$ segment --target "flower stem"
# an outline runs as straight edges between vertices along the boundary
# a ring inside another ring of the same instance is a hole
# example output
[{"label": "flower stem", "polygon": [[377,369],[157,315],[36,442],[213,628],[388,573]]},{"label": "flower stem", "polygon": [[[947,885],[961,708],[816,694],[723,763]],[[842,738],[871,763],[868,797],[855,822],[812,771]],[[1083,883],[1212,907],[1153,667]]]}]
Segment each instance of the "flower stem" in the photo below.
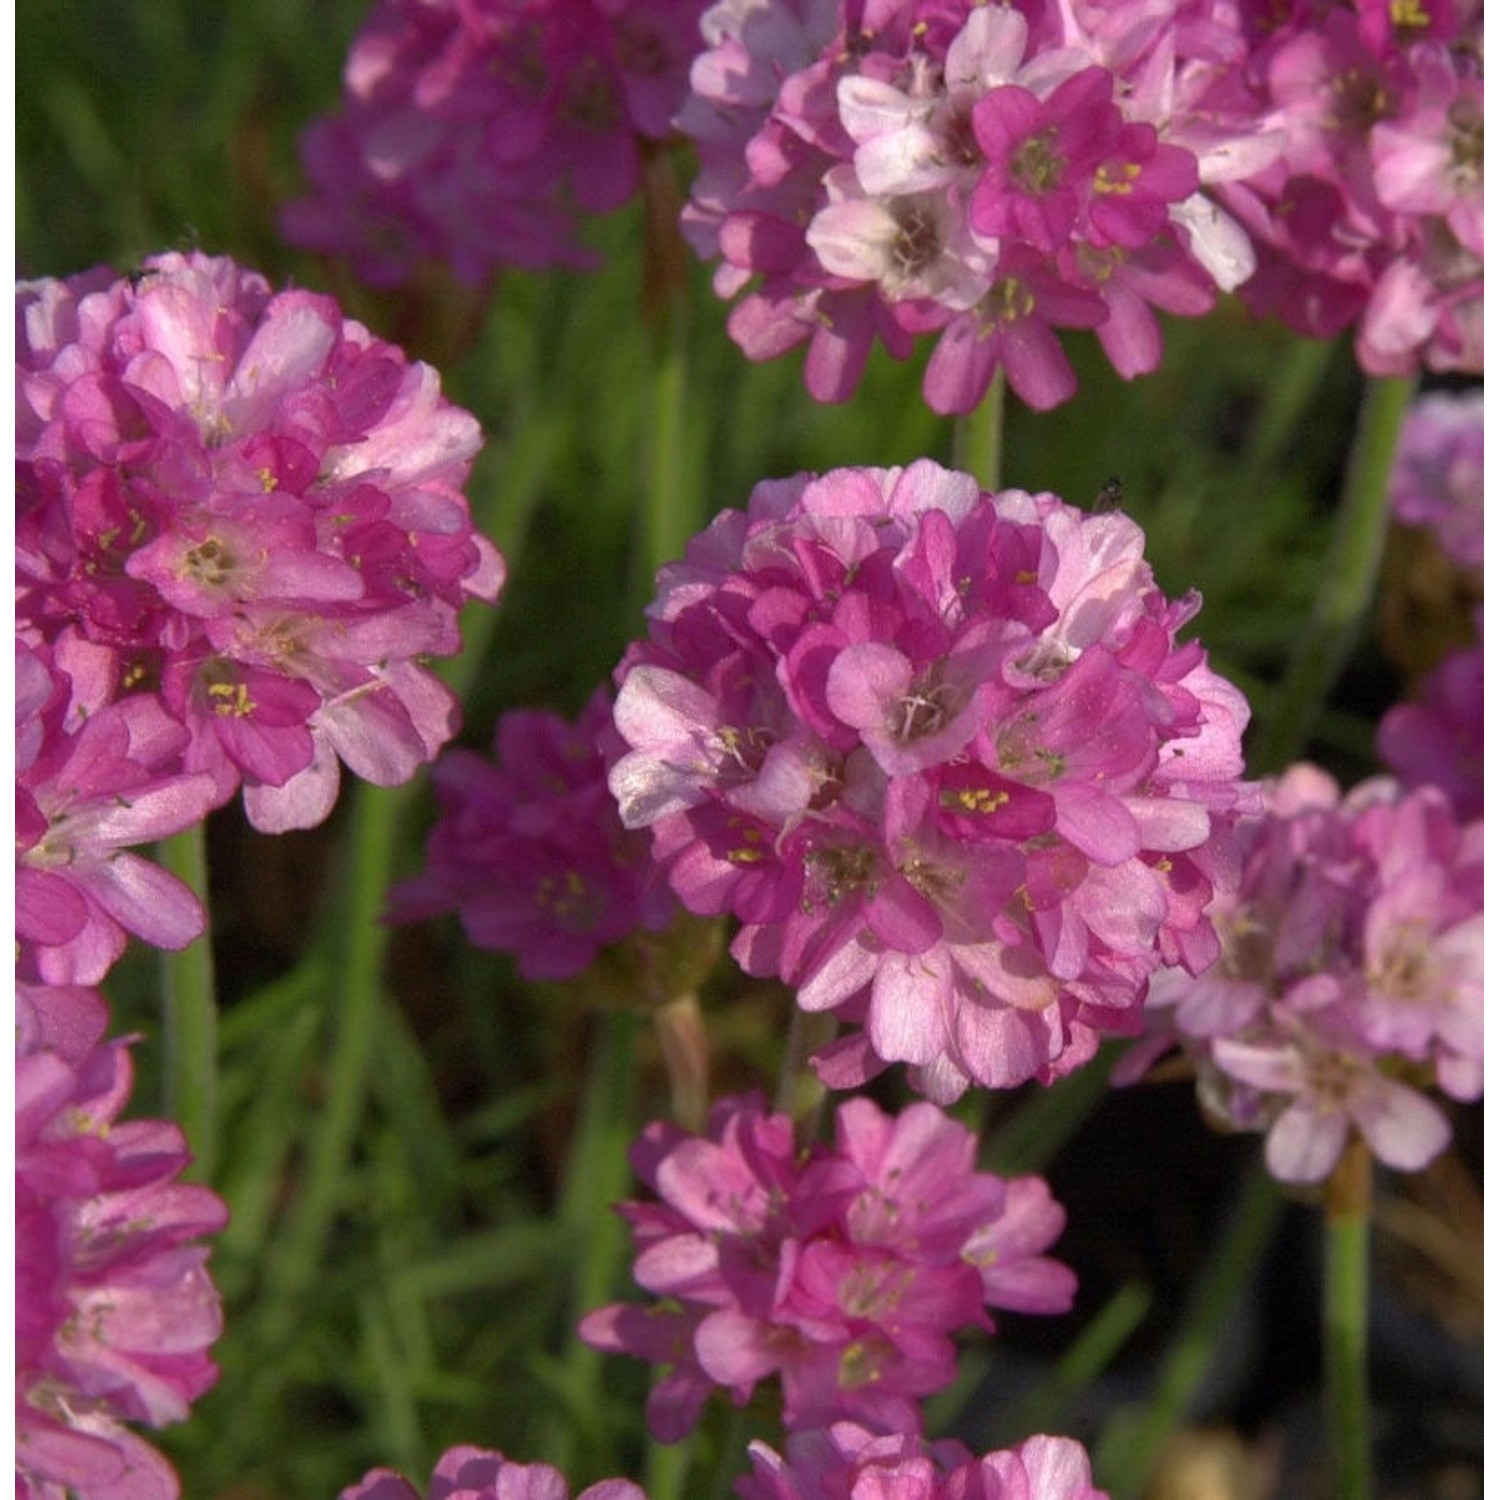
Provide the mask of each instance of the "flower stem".
[{"label": "flower stem", "polygon": [[206,847],[206,824],[202,821],[160,842],[161,863],[196,895],[209,915],[205,931],[184,950],[162,954],[165,1049],[165,1114],[180,1125],[195,1156],[189,1176],[211,1182],[216,1164],[218,1075],[218,1024]]},{"label": "flower stem", "polygon": [[976,408],[956,421],[954,451],[956,468],[973,476],[983,490],[994,491],[1000,489],[1003,445],[1005,385],[1003,374],[997,372],[992,384]]},{"label": "flower stem", "polygon": [[832,1038],[836,1029],[836,1021],[828,1013],[803,1011],[794,998],[775,1103],[775,1111],[791,1115],[799,1139],[805,1142],[816,1136],[821,1112],[827,1091],[809,1065],[809,1058]]},{"label": "flower stem", "polygon": [[1210,1368],[1221,1339],[1269,1243],[1285,1202],[1279,1186],[1257,1164],[1241,1193],[1231,1221],[1192,1294],[1174,1342],[1167,1353],[1152,1402],[1144,1411],[1117,1417],[1106,1430],[1097,1448],[1096,1475],[1115,1500],[1127,1500],[1141,1492],[1167,1440],[1182,1424]]},{"label": "flower stem", "polygon": [[391,790],[360,783],[354,790],[341,907],[326,929],[335,954],[331,971],[340,977],[333,1010],[334,1035],[329,1053],[325,1101],[309,1151],[300,1192],[267,1266],[265,1331],[272,1348],[294,1334],[322,1267],[328,1237],[345,1188],[347,1160],[366,1105],[370,1065],[379,1018],[384,962],[390,937],[380,919],[391,878],[398,827],[409,798],[409,788]]},{"label": "flower stem", "polygon": [[1368,1500],[1372,1493],[1369,1398],[1366,1369],[1370,1211],[1372,1194],[1372,1165],[1369,1149],[1361,1137],[1352,1140],[1328,1184],[1325,1211],[1323,1338],[1336,1500]]},{"label": "flower stem", "polygon": [[1323,582],[1303,634],[1292,655],[1276,712],[1256,745],[1256,761],[1261,772],[1281,771],[1302,752],[1325,698],[1347,660],[1374,593],[1385,540],[1390,474],[1404,416],[1415,388],[1415,377],[1388,377],[1367,381]]}]

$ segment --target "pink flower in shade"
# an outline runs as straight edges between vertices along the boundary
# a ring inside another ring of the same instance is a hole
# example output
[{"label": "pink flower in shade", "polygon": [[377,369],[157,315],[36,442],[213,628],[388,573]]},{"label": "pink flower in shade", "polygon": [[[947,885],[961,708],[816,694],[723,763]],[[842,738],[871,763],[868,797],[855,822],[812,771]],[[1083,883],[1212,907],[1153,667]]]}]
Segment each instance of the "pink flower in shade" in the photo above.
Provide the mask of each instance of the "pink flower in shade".
[{"label": "pink flower in shade", "polygon": [[295,290],[274,293],[263,278],[228,261],[197,254],[156,256],[134,280],[109,281],[100,273],[19,288],[17,628],[24,639],[92,656],[91,671],[110,682],[103,699],[150,701],[185,734],[182,768],[211,776],[221,803],[242,785],[251,822],[270,831],[319,823],[337,796],[340,763],[381,786],[403,782],[456,732],[457,701],[420,663],[459,649],[458,610],[469,598],[495,599],[505,576],[499,553],[475,531],[461,489],[480,439],[476,421],[441,398],[436,374],[340,315],[331,299]]},{"label": "pink flower in shade", "polygon": [[156,1427],[180,1420],[218,1375],[206,1352],[222,1328],[218,1298],[207,1273],[200,1237],[223,1228],[228,1213],[213,1192],[176,1181],[189,1159],[180,1131],[166,1122],[118,1119],[130,1095],[132,1076],[126,1041],[102,1041],[107,1017],[102,999],[86,989],[21,986],[17,996],[16,1123],[16,1383],[18,1495],[39,1500],[174,1500],[180,1490],[169,1462],[122,1424],[135,1421]]},{"label": "pink flower in shade", "polygon": [[[749,358],[771,359],[807,343],[807,388],[819,400],[847,400],[877,339],[896,358],[908,357],[913,334],[940,333],[923,392],[936,411],[968,412],[1000,369],[1027,404],[1043,410],[1069,398],[1076,385],[1054,329],[1095,327],[1117,369],[1127,377],[1155,367],[1161,348],[1152,308],[1193,316],[1213,305],[1202,286],[1232,288],[1253,268],[1246,235],[1199,190],[1202,183],[1234,180],[1259,168],[1274,150],[1252,144],[1269,129],[1231,89],[1208,90],[1201,76],[1227,74],[1249,48],[1229,14],[1205,16],[1197,6],[1163,6],[1128,27],[1107,8],[1068,4],[1039,11],[906,0],[883,6],[763,0],[710,5],[679,126],[698,145],[701,169],[682,223],[699,255],[720,261],[714,284],[721,297],[738,299],[728,328]],[[1128,286],[1135,261],[1148,263],[1157,295],[1104,296],[1107,256]]]},{"label": "pink flower in shade", "polygon": [[514,0],[476,5],[453,0],[377,0],[347,57],[341,111],[315,122],[303,139],[302,157],[312,191],[283,209],[282,229],[295,244],[350,260],[359,276],[373,286],[397,286],[438,262],[467,284],[482,285],[504,268],[590,267],[595,261],[578,236],[584,215],[621,208],[639,186],[641,142],[666,140],[672,115],[684,96],[702,0]]},{"label": "pink flower in shade", "polygon": [[[388,1468],[373,1470],[358,1483],[341,1491],[340,1500],[569,1500],[570,1490],[564,1475],[548,1464],[524,1464],[512,1462],[496,1451],[461,1445],[446,1451],[439,1460],[424,1493]],[[610,1479],[592,1485],[578,1495],[577,1500],[647,1500],[639,1486],[622,1479]]]},{"label": "pink flower in shade", "polygon": [[1483,488],[1483,388],[1461,393],[1433,391],[1416,398],[1402,428],[1391,480],[1391,510],[1393,518],[1405,525],[1431,529],[1445,552],[1459,567],[1478,568],[1483,564],[1484,499]]},{"label": "pink flower in shade", "polygon": [[749,1445],[753,1472],[735,1484],[740,1500],[825,1500],[834,1495],[863,1500],[1037,1500],[1109,1500],[1093,1483],[1087,1454],[1075,1440],[1037,1435],[1016,1446],[974,1459],[959,1443],[928,1444],[912,1434],[877,1435],[853,1422],[837,1422],[825,1429],[789,1434],[785,1459],[760,1440]]},{"label": "pink flower in shade", "polygon": [[651,864],[648,835],[625,830],[608,786],[600,736],[612,730],[610,693],[601,687],[575,724],[544,712],[523,711],[504,714],[497,725],[493,760],[462,749],[445,752],[432,771],[441,813],[427,844],[427,869],[391,891],[392,919],[409,922],[457,911],[474,946],[514,954],[526,979],[566,979],[584,971],[602,948],[638,930],[664,930],[678,907]]},{"label": "pink flower in shade", "polygon": [[651,1307],[617,1304],[588,1314],[579,1332],[594,1347],[669,1365],[648,1403],[648,1426],[660,1441],[675,1441],[693,1428],[706,1397],[720,1385],[742,1406],[762,1378],[779,1378],[785,1426],[797,1430],[847,1417],[886,1431],[917,1432],[917,1400],[946,1386],[956,1373],[951,1334],[964,1327],[993,1328],[986,1306],[1037,1312],[1065,1311],[1072,1303],[1073,1273],[1043,1254],[1063,1229],[1063,1213],[1039,1178],[1004,1179],[974,1170],[975,1138],[931,1104],[917,1103],[892,1119],[863,1097],[839,1106],[836,1145],[799,1148],[788,1116],[768,1113],[757,1096],[717,1102],[704,1139],[660,1123],[649,1126],[634,1146],[631,1160],[658,1200],[620,1205],[636,1239],[635,1279],[663,1301]]},{"label": "pink flower in shade", "polygon": [[740,919],[732,952],[747,971],[793,984],[803,1009],[831,1011],[860,1028],[820,1056],[824,1080],[843,1088],[904,1062],[927,1095],[948,1102],[971,1083],[1000,1088],[1061,1075],[1093,1055],[1100,1032],[1134,1032],[1150,974],[1165,962],[1201,972],[1219,951],[1205,903],[1232,878],[1227,826],[1252,799],[1239,780],[1246,704],[1207,664],[1200,648],[1176,641],[1197,600],[1167,601],[1152,582],[1139,529],[1121,513],[1086,516],[1050,494],[982,493],[972,479],[923,461],[901,470],[842,470],[759,485],[745,514],[727,511],[660,576],[648,640],[634,644],[617,670],[616,725],[625,744],[609,774],[626,826],[652,828],[654,854],[689,911]]},{"label": "pink flower in shade", "polygon": [[1361,1134],[1379,1160],[1404,1172],[1422,1168],[1448,1143],[1450,1126],[1423,1089],[1434,1087],[1454,1100],[1474,1100],[1482,1094],[1482,825],[1458,823],[1446,798],[1431,786],[1404,793],[1389,780],[1368,781],[1342,798],[1334,781],[1315,767],[1299,765],[1270,786],[1265,817],[1240,824],[1245,873],[1238,895],[1217,906],[1225,953],[1217,966],[1196,980],[1165,974],[1154,985],[1150,1003],[1159,1039],[1124,1070],[1128,1078],[1165,1045],[1179,1044],[1198,1066],[1200,1098],[1210,1115],[1230,1128],[1263,1130],[1269,1170],[1287,1182],[1321,1181],[1332,1169],[1353,1132]]},{"label": "pink flower in shade", "polygon": [[200,823],[216,801],[213,778],[180,769],[188,735],[152,698],[138,695],[88,711],[67,676],[51,665],[51,652],[16,641],[17,726],[15,931],[21,976],[55,985],[98,984],[123,950],[130,933],[159,948],[182,949],[203,931],[205,917],[198,900],[174,877],[130,850]]},{"label": "pink flower in shade", "polygon": [[1415,699],[1392,706],[1379,725],[1377,741],[1380,757],[1405,787],[1432,785],[1447,795],[1456,817],[1464,822],[1483,815],[1483,646],[1478,645],[1449,654],[1424,680]]}]

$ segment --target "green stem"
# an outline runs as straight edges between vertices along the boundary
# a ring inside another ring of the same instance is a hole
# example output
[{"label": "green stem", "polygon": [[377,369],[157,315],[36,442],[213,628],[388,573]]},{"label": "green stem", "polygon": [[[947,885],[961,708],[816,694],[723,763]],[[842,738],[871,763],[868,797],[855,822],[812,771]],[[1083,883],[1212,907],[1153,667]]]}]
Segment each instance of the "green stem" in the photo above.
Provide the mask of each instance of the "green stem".
[{"label": "green stem", "polygon": [[[628,1248],[624,1226],[611,1206],[627,1197],[633,1177],[627,1152],[636,1130],[634,1110],[639,1069],[636,1041],[640,1023],[635,1015],[617,1012],[598,1017],[589,1071],[574,1132],[558,1215],[575,1255],[563,1366],[570,1414],[584,1420],[601,1411],[605,1356],[584,1343],[574,1331],[583,1315],[607,1303],[616,1292]],[[550,1462],[567,1472],[574,1468],[579,1436],[579,1424],[561,1415],[553,1421],[544,1448]]]},{"label": "green stem", "polygon": [[1165,1358],[1152,1402],[1143,1412],[1120,1417],[1107,1428],[1097,1448],[1096,1475],[1115,1500],[1127,1500],[1141,1492],[1168,1438],[1182,1425],[1208,1373],[1221,1340],[1277,1225],[1284,1202],[1280,1186],[1257,1165],[1242,1192],[1230,1224],[1193,1292],[1177,1334]]},{"label": "green stem", "polygon": [[1245,463],[1250,474],[1258,477],[1266,474],[1308,418],[1308,410],[1323,381],[1335,349],[1339,347],[1334,339],[1299,339],[1292,342],[1285,360],[1278,365],[1276,377],[1255,415],[1249,436],[1244,447]]},{"label": "green stem", "polygon": [[165,1114],[182,1127],[195,1159],[189,1175],[203,1181],[212,1181],[216,1164],[218,1080],[218,1023],[206,852],[206,825],[202,821],[159,843],[160,862],[198,897],[207,915],[206,931],[183,950],[162,954],[165,1045]]},{"label": "green stem", "polygon": [[645,392],[647,412],[643,433],[645,502],[642,532],[639,536],[631,631],[639,628],[635,611],[654,596],[656,569],[680,554],[696,526],[696,509],[690,504],[686,474],[687,350],[687,317],[679,298],[664,310],[660,324],[647,331],[653,364]]},{"label": "green stem", "polygon": [[1374,594],[1384,545],[1388,510],[1389,478],[1404,416],[1415,388],[1415,377],[1390,377],[1367,381],[1323,582],[1303,634],[1293,654],[1274,715],[1256,746],[1256,762],[1262,772],[1282,770],[1303,751],[1323,702],[1347,660]]},{"label": "green stem", "polygon": [[775,1103],[775,1111],[791,1115],[799,1139],[805,1142],[816,1136],[821,1112],[827,1091],[809,1066],[809,1058],[832,1038],[837,1024],[833,1017],[825,1013],[804,1011],[793,998],[791,1013]]},{"label": "green stem", "polygon": [[1330,1181],[1325,1214],[1323,1333],[1326,1381],[1336,1500],[1368,1500],[1372,1493],[1369,1396],[1367,1381],[1367,1328],[1371,1166],[1369,1152],[1362,1139],[1354,1141]]},{"label": "green stem", "polygon": [[370,1064],[379,1020],[384,962],[390,937],[381,917],[390,883],[400,818],[409,800],[409,787],[394,791],[364,784],[351,789],[353,805],[341,904],[327,930],[333,950],[332,972],[338,976],[325,1096],[299,1192],[267,1267],[265,1331],[273,1348],[295,1334],[322,1268],[329,1234],[340,1207],[351,1148],[366,1106]]},{"label": "green stem", "polygon": [[1005,387],[1004,375],[998,371],[991,385],[975,410],[955,422],[955,468],[972,475],[983,489],[994,492],[1000,488],[1003,444]]}]

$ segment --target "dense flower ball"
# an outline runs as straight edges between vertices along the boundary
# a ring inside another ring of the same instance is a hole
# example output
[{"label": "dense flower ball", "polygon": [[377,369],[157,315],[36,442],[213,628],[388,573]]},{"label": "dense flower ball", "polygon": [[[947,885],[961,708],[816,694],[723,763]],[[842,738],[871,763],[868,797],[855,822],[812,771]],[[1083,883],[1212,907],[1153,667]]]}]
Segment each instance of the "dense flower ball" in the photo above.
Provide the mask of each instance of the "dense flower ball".
[{"label": "dense flower ball", "polygon": [[86,662],[77,681],[57,668],[49,648],[15,642],[16,732],[16,814],[15,929],[18,975],[50,984],[96,984],[102,980],[133,934],[160,948],[182,949],[204,929],[205,917],[197,898],[178,880],[131,850],[193,826],[205,817],[217,798],[213,777],[181,769],[189,734],[151,697],[136,695],[117,702],[91,701],[109,686],[90,681]]},{"label": "dense flower ball", "polygon": [[819,1059],[825,1082],[852,1087],[892,1063],[907,1063],[924,1094],[948,1102],[973,1083],[996,1088],[1055,1078],[1093,1055],[1100,1033],[1136,1031],[1149,977],[1165,962],[1201,972],[1219,953],[1207,901],[1232,878],[1228,825],[1254,798],[1240,780],[1245,700],[1176,634],[1198,608],[1195,596],[1169,602],[1154,585],[1139,528],[1120,512],[1085,515],[1051,494],[983,493],[972,479],[923,460],[903,470],[849,469],[758,485],[745,512],[724,512],[660,578],[648,640],[634,644],[617,670],[616,724],[629,748],[609,774],[627,827],[652,827],[655,851],[681,901],[696,914],[732,913],[743,923],[731,950],[748,971],[792,984],[803,1009],[832,1012],[860,1027]]},{"label": "dense flower ball", "polygon": [[1391,512],[1394,519],[1408,526],[1430,529],[1444,552],[1458,567],[1480,569],[1484,558],[1483,428],[1484,400],[1482,388],[1461,394],[1434,391],[1416,399],[1403,425],[1391,480]]},{"label": "dense flower ball", "polygon": [[1423,679],[1414,698],[1391,707],[1378,728],[1377,745],[1382,759],[1405,787],[1436,786],[1448,797],[1456,817],[1465,822],[1483,814],[1484,665],[1482,644],[1452,652]]},{"label": "dense flower ball", "polygon": [[[570,1488],[559,1470],[547,1464],[522,1464],[509,1461],[500,1452],[465,1446],[451,1448],[439,1459],[424,1494],[395,1472],[387,1469],[372,1470],[362,1481],[341,1491],[340,1500],[569,1500]],[[580,1493],[576,1500],[647,1500],[639,1486],[619,1478],[596,1483]]]},{"label": "dense flower ball", "polygon": [[1055,329],[1093,328],[1113,366],[1126,378],[1156,368],[1162,352],[1156,314],[1201,315],[1253,268],[1247,236],[1201,189],[1258,169],[1277,152],[1276,138],[1249,99],[1221,86],[1247,52],[1234,8],[1165,3],[1145,10],[1069,3],[1047,6],[971,5],[965,0],[897,0],[874,7],[855,0],[723,0],[702,18],[707,50],[695,60],[680,127],[698,146],[701,166],[683,228],[702,258],[717,260],[716,290],[737,300],[728,330],[750,359],[767,359],[807,344],[806,385],[820,401],[848,399],[875,341],[905,359],[917,334],[940,333],[923,382],[926,401],[941,413],[973,409],[998,371],[1031,407],[1047,409],[1072,396],[1077,383]]},{"label": "dense flower ball", "polygon": [[446,751],[432,770],[441,814],[427,842],[425,871],[392,889],[392,918],[411,922],[457,911],[470,941],[480,948],[513,954],[527,979],[562,979],[582,973],[602,948],[640,930],[660,931],[679,908],[650,862],[648,835],[624,829],[606,778],[606,763],[597,741],[612,728],[610,693],[601,688],[574,724],[550,713],[525,710],[504,714],[497,725],[493,760],[463,749]]},{"label": "dense flower ball", "polygon": [[1353,1132],[1362,1136],[1380,1161],[1406,1172],[1424,1167],[1450,1140],[1448,1120],[1422,1089],[1433,1087],[1455,1100],[1475,1100],[1483,1093],[1483,881],[1481,824],[1459,825],[1444,795],[1430,787],[1404,793],[1389,780],[1368,781],[1341,798],[1336,782],[1316,767],[1301,764],[1273,783],[1264,817],[1240,825],[1246,852],[1242,887],[1215,912],[1225,943],[1220,964],[1198,979],[1163,974],[1153,988],[1150,1005],[1163,1034],[1154,1051],[1176,1042],[1197,1063],[1200,1099],[1211,1117],[1228,1128],[1265,1131],[1268,1169],[1285,1182],[1313,1182],[1327,1178]]},{"label": "dense flower ball", "polygon": [[389,287],[410,280],[427,264],[443,264],[465,283],[482,284],[503,268],[586,267],[593,261],[577,236],[583,214],[619,209],[638,188],[641,141],[663,141],[685,90],[702,0],[377,0],[349,52],[341,111],[315,122],[304,138],[302,155],[312,192],[283,210],[282,229],[295,244],[349,259],[367,284]]},{"label": "dense flower ball", "polygon": [[1087,1454],[1074,1439],[1036,1435],[1014,1447],[974,1458],[957,1443],[926,1444],[912,1434],[876,1435],[852,1422],[838,1422],[826,1429],[790,1434],[785,1458],[761,1441],[751,1443],[752,1474],[735,1485],[741,1500],[823,1500],[846,1496],[861,1500],[1034,1500],[1109,1500],[1093,1483]]},{"label": "dense flower ball", "polygon": [[107,1016],[102,1000],[88,989],[20,986],[17,997],[16,1121],[16,1334],[17,1494],[29,1500],[173,1500],[180,1490],[170,1463],[122,1424],[135,1421],[155,1427],[181,1420],[218,1374],[206,1351],[221,1332],[219,1300],[205,1268],[206,1249],[195,1241],[225,1226],[226,1208],[210,1190],[176,1181],[189,1159],[180,1130],[164,1121],[118,1119],[130,1096],[132,1075],[125,1041],[102,1041]]},{"label": "dense flower ball", "polygon": [[461,489],[481,437],[475,420],[442,398],[436,373],[342,316],[331,299],[300,290],[279,291],[230,260],[197,254],[154,256],[137,277],[118,280],[105,271],[19,286],[17,295],[18,633],[31,645],[49,645],[69,672],[103,682],[102,702],[148,697],[188,735],[182,769],[212,776],[220,803],[243,785],[250,820],[267,831],[315,825],[337,796],[340,763],[381,786],[404,781],[456,732],[457,701],[420,663],[458,650],[457,611],[468,598],[495,599],[505,572],[496,549],[475,532]]},{"label": "dense flower ball", "polygon": [[1249,50],[1232,82],[1278,130],[1278,153],[1253,174],[1215,186],[1216,199],[1241,222],[1254,240],[1255,270],[1241,292],[1253,310],[1279,317],[1301,334],[1324,339],[1353,326],[1358,361],[1372,375],[1411,374],[1421,370],[1483,371],[1483,7],[1469,0],[1417,0],[1410,4],[1365,0],[1293,0],[1279,7],[1243,7]]},{"label": "dense flower ball", "polygon": [[1063,1212],[1040,1177],[1002,1178],[974,1170],[976,1138],[930,1103],[915,1103],[893,1119],[864,1097],[848,1100],[838,1108],[836,1145],[799,1147],[788,1115],[768,1113],[758,1096],[719,1100],[704,1138],[660,1122],[648,1127],[632,1149],[632,1162],[660,1200],[621,1205],[635,1238],[637,1282],[663,1300],[650,1308],[619,1303],[588,1314],[579,1331],[588,1344],[669,1366],[648,1400],[647,1425],[660,1441],[675,1441],[691,1430],[709,1393],[724,1386],[741,1406],[761,1379],[779,1379],[785,1426],[796,1430],[850,1417],[881,1431],[917,1432],[919,1399],[946,1387],[957,1375],[951,1334],[964,1327],[992,1328],[986,1306],[1045,1313],[1068,1310],[1076,1283],[1071,1271],[1043,1254],[1063,1230]]}]

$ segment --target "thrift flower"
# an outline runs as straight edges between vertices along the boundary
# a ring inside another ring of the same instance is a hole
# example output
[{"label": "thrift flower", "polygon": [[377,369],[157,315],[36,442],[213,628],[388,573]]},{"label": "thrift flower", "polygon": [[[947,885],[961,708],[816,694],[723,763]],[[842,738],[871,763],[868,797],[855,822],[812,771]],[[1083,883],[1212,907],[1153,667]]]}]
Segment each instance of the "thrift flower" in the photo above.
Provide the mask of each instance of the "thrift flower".
[{"label": "thrift flower", "polygon": [[660,577],[648,635],[619,664],[615,722],[625,746],[608,775],[627,828],[652,828],[654,856],[690,912],[739,918],[732,953],[752,975],[781,977],[806,1010],[829,1011],[858,1027],[817,1060],[826,1082],[853,1087],[892,1063],[906,1063],[924,1094],[947,1103],[972,1083],[994,1088],[1059,1077],[1093,1055],[1100,1033],[1135,1031],[1150,975],[1165,963],[1202,971],[1219,951],[1206,903],[1232,878],[1227,828],[1253,800],[1239,780],[1247,708],[1239,693],[1210,670],[1200,647],[1176,641],[1198,602],[1163,598],[1143,557],[1144,536],[1123,513],[1086,516],[1051,494],[982,493],[973,480],[923,460],[903,470],[847,469],[758,485],[745,512],[725,512]]},{"label": "thrift flower", "polygon": [[1043,1254],[1062,1230],[1063,1214],[1040,1177],[1004,1179],[974,1170],[975,1138],[931,1104],[915,1103],[893,1119],[864,1097],[839,1106],[836,1145],[799,1148],[788,1116],[768,1113],[757,1096],[718,1101],[704,1139],[659,1122],[648,1127],[633,1147],[631,1160],[658,1200],[620,1205],[636,1239],[636,1281],[662,1300],[652,1307],[618,1304],[588,1314],[579,1331],[588,1344],[670,1366],[648,1401],[647,1424],[658,1441],[675,1441],[691,1430],[709,1393],[720,1385],[742,1406],[763,1377],[779,1378],[785,1426],[797,1430],[849,1418],[885,1432],[917,1432],[917,1400],[947,1386],[957,1373],[951,1334],[964,1327],[993,1328],[986,1306],[1054,1313],[1072,1305],[1073,1273]]},{"label": "thrift flower", "polygon": [[441,814],[427,844],[427,869],[392,890],[393,919],[412,922],[456,910],[473,945],[516,955],[523,976],[533,980],[570,978],[584,971],[602,948],[638,930],[663,930],[678,907],[653,871],[647,834],[625,830],[606,780],[606,761],[596,742],[612,725],[610,692],[601,688],[574,725],[550,713],[521,711],[504,714],[496,727],[494,759],[454,749],[441,756],[432,772]]},{"label": "thrift flower", "polygon": [[1413,403],[1403,426],[1391,480],[1391,509],[1393,518],[1407,526],[1431,529],[1448,557],[1458,566],[1477,569],[1483,565],[1484,508],[1483,503],[1483,388],[1459,394],[1437,391],[1422,395]]},{"label": "thrift flower", "polygon": [[974,1458],[958,1443],[927,1444],[911,1434],[876,1435],[854,1422],[837,1422],[825,1429],[789,1434],[785,1459],[760,1440],[749,1445],[753,1473],[735,1484],[740,1500],[825,1500],[828,1496],[897,1497],[901,1500],[1108,1500],[1104,1493],[1093,1486],[1088,1456],[1078,1443],[1065,1437],[1033,1436],[1015,1447]]},{"label": "thrift flower", "polygon": [[181,769],[211,776],[217,805],[243,785],[249,819],[268,832],[317,824],[337,795],[340,762],[380,786],[404,782],[456,732],[458,704],[421,662],[459,649],[458,610],[469,598],[495,599],[505,576],[499,553],[474,530],[461,489],[480,439],[476,421],[441,398],[436,374],[340,315],[331,299],[295,289],[275,293],[264,279],[226,259],[197,254],[156,256],[130,281],[98,273],[18,288],[18,630],[23,639],[86,657],[108,683],[105,701],[149,700],[186,734]]},{"label": "thrift flower", "polygon": [[1326,1179],[1354,1131],[1362,1135],[1377,1158],[1400,1171],[1420,1170],[1448,1144],[1450,1126],[1425,1091],[1433,1087],[1454,1100],[1475,1100],[1482,1094],[1483,1029],[1482,826],[1458,823],[1445,797],[1431,786],[1404,793],[1388,780],[1368,781],[1341,798],[1333,780],[1314,766],[1297,766],[1269,787],[1265,818],[1241,824],[1245,873],[1238,895],[1216,907],[1225,950],[1218,966],[1198,979],[1166,974],[1155,983],[1150,1003],[1166,1044],[1178,1043],[1198,1066],[1200,1099],[1210,1116],[1228,1128],[1264,1131],[1268,1169],[1285,1182],[1311,1182]]},{"label": "thrift flower", "polygon": [[[340,1500],[569,1500],[570,1488],[561,1473],[550,1465],[513,1463],[497,1451],[464,1446],[449,1449],[439,1460],[424,1493],[398,1474],[388,1469],[372,1470],[362,1481],[341,1491]],[[579,1494],[576,1500],[647,1500],[638,1485],[621,1479],[611,1479],[590,1486]]]},{"label": "thrift flower", "polygon": [[106,1011],[98,996],[87,990],[20,986],[17,997],[16,1124],[16,1447],[18,1495],[37,1500],[174,1500],[180,1490],[170,1463],[123,1424],[132,1421],[157,1427],[186,1418],[191,1402],[213,1384],[218,1372],[206,1353],[222,1329],[218,1298],[207,1273],[201,1237],[224,1227],[227,1210],[210,1190],[176,1181],[189,1159],[180,1131],[164,1121],[119,1120],[133,1082],[126,1040],[104,1042]]},{"label": "thrift flower", "polygon": [[348,53],[341,110],[314,123],[303,138],[302,157],[312,191],[283,209],[282,230],[295,244],[350,260],[361,279],[377,287],[410,282],[428,264],[441,263],[463,282],[481,286],[503,268],[589,267],[594,259],[578,237],[583,215],[619,209],[639,186],[642,143],[667,139],[672,114],[684,96],[702,0],[519,0],[477,5],[451,0],[377,0]]},{"label": "thrift flower", "polygon": [[1423,681],[1414,700],[1395,705],[1385,715],[1378,728],[1377,745],[1381,758],[1405,788],[1431,784],[1441,790],[1451,803],[1455,817],[1465,822],[1483,814],[1483,689],[1484,669],[1482,644],[1451,653]]}]

